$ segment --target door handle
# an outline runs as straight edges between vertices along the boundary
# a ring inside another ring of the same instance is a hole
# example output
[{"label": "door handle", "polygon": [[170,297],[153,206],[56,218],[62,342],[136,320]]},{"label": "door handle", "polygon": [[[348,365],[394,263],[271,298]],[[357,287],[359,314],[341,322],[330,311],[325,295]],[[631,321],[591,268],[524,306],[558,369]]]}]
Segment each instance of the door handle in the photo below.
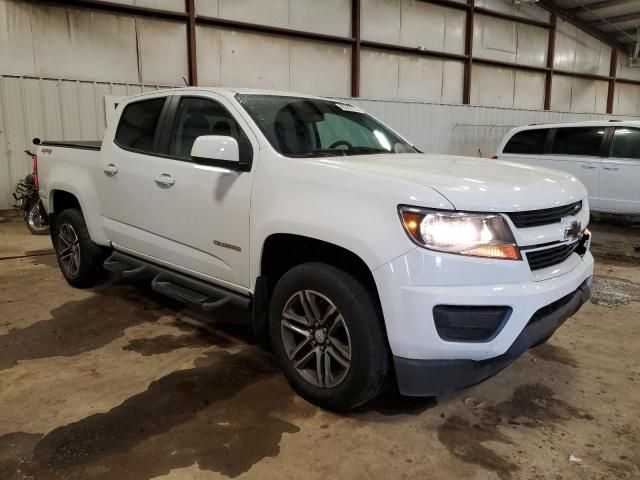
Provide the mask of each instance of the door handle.
[{"label": "door handle", "polygon": [[113,164],[109,164],[105,166],[103,166],[103,170],[106,174],[110,176],[114,176],[118,171],[118,167]]},{"label": "door handle", "polygon": [[619,170],[619,167],[613,166],[603,166],[603,169],[613,171]]},{"label": "door handle", "polygon": [[170,186],[174,185],[175,181],[173,177],[168,174],[162,174],[155,177],[154,180],[156,183],[165,186]]},{"label": "door handle", "polygon": [[598,167],[591,165],[582,164],[582,168],[587,169],[595,169]]}]

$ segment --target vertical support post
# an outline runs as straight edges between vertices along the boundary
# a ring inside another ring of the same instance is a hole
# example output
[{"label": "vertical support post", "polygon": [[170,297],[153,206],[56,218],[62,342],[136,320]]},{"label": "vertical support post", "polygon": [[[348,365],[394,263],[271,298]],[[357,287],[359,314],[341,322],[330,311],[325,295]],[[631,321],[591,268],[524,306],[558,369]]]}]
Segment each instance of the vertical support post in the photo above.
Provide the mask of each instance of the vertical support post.
[{"label": "vertical support post", "polygon": [[185,6],[188,16],[186,25],[187,29],[187,47],[188,69],[188,82],[190,86],[198,86],[197,73],[196,35],[196,13],[194,0],[185,0]]},{"label": "vertical support post", "polygon": [[555,13],[551,13],[550,20],[551,27],[549,29],[547,59],[547,69],[545,81],[544,104],[544,110],[550,110],[551,104],[551,99],[553,76],[553,72],[555,56],[555,47],[557,24],[557,16]]},{"label": "vertical support post", "polygon": [[617,73],[617,69],[618,51],[616,48],[612,48],[610,64],[610,71],[609,76],[610,76],[608,88],[607,105],[606,114],[613,114],[614,99]]},{"label": "vertical support post", "polygon": [[360,61],[361,45],[360,22],[360,12],[361,0],[352,0],[352,7],[351,11],[352,19],[352,37],[354,41],[352,45],[351,74],[351,97],[360,97]]},{"label": "vertical support post", "polygon": [[475,0],[467,0],[468,7],[466,11],[465,36],[465,52],[466,58],[464,67],[463,88],[463,104],[470,104],[471,78],[472,74],[473,54],[474,17],[475,7]]}]

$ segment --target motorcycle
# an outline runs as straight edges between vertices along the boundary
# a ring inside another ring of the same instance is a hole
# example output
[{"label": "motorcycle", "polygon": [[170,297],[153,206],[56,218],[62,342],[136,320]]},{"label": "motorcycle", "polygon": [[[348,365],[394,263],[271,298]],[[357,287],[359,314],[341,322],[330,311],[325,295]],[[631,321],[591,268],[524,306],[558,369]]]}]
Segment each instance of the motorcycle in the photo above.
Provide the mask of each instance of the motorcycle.
[{"label": "motorcycle", "polygon": [[34,172],[28,175],[21,181],[17,184],[16,191],[13,196],[16,201],[14,207],[22,211],[23,218],[30,232],[35,235],[44,235],[49,234],[49,221],[38,193],[38,189],[37,164],[35,156],[32,152],[25,150],[25,154],[29,155],[33,161]]}]

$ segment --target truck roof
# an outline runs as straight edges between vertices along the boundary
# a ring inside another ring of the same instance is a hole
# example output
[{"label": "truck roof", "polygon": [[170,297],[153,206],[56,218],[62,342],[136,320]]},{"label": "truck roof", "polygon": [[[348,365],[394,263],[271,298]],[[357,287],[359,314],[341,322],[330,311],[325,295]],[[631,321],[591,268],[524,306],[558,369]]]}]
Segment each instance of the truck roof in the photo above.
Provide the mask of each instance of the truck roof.
[{"label": "truck roof", "polygon": [[204,91],[216,93],[228,97],[232,97],[237,94],[256,95],[287,96],[320,99],[330,100],[330,99],[313,95],[295,92],[274,90],[243,88],[221,87],[181,87],[158,90],[150,91],[135,95],[129,96],[126,98],[133,98],[142,97],[150,95],[154,95],[159,93]]},{"label": "truck roof", "polygon": [[629,126],[640,127],[640,120],[626,120],[610,119],[608,120],[592,120],[576,122],[554,123],[545,123],[525,125],[525,126],[516,127],[512,130],[524,130],[548,128],[575,127],[580,127],[593,126],[597,127],[624,126]]}]

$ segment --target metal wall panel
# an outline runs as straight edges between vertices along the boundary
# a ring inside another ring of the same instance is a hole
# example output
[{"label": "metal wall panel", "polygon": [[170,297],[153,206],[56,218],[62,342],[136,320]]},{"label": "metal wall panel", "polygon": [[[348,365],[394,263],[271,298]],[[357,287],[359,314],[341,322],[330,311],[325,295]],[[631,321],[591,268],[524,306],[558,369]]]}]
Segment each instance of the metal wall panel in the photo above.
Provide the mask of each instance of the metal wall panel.
[{"label": "metal wall panel", "polygon": [[614,100],[614,107],[613,109],[614,113],[622,115],[636,115],[640,114],[640,85],[625,84],[619,83],[616,86]]},{"label": "metal wall panel", "polygon": [[126,5],[130,5],[149,8],[179,12],[185,12],[185,0],[109,0],[113,3],[116,3]]},{"label": "metal wall panel", "polygon": [[414,47],[420,47],[430,50],[460,54],[464,54],[464,36],[465,12],[441,6],[413,0],[362,0],[361,11],[361,32],[363,40]]},{"label": "metal wall panel", "polygon": [[0,75],[0,209],[10,208],[13,201],[11,194],[14,190],[16,183],[31,171],[31,162],[22,150],[33,148],[32,141],[34,137],[62,140],[92,140],[101,139],[106,125],[105,103],[104,98],[108,95],[124,96],[164,88],[154,85],[139,85],[44,78]]},{"label": "metal wall panel", "polygon": [[505,108],[543,109],[545,75],[541,73],[515,70],[510,68],[501,68],[477,64],[474,65],[471,86],[471,103],[476,105],[497,106]]},{"label": "metal wall panel", "polygon": [[136,18],[136,30],[138,34],[138,48],[140,79],[140,83],[157,83],[175,85],[183,85],[184,79],[188,78],[187,39],[185,26],[179,23],[141,18]]},{"label": "metal wall panel", "polygon": [[351,48],[327,43],[284,38],[277,36],[249,33],[211,27],[202,27],[197,27],[199,84],[210,86],[226,86],[289,90],[328,96],[337,96],[348,95],[350,87]]},{"label": "metal wall panel", "polygon": [[621,54],[623,53],[618,53],[617,68],[617,77],[627,79],[640,80],[640,67],[629,67],[628,65],[629,61],[627,55]]},{"label": "metal wall panel", "polygon": [[554,68],[567,71],[594,74],[608,76],[610,65],[611,48],[565,21],[558,20],[555,46],[556,50],[554,60]]},{"label": "metal wall panel", "polygon": [[355,104],[382,120],[414,143],[425,152],[489,157],[494,154],[498,144],[510,128],[533,123],[549,123],[632,117],[533,110],[519,110],[488,107],[391,101],[364,99],[345,99],[350,103]]},{"label": "metal wall panel", "polygon": [[548,31],[544,28],[523,24],[518,24],[511,21],[479,14],[474,17],[474,23],[473,52],[475,56],[499,61],[543,67],[546,66],[546,58],[548,38]]},{"label": "metal wall panel", "polygon": [[372,98],[413,100],[462,103],[462,85],[463,69],[462,62],[390,53],[369,49],[362,49],[361,56],[361,91],[363,96]]},{"label": "metal wall panel", "polygon": [[551,99],[551,109],[563,111],[592,113],[606,113],[606,107],[608,87],[608,82],[604,81],[584,79],[555,74],[553,78],[553,85]]},{"label": "metal wall panel", "polygon": [[495,11],[512,15],[516,15],[525,18],[535,20],[548,22],[550,19],[550,15],[548,11],[533,4],[522,3],[518,5],[513,2],[513,0],[475,0],[475,6],[489,9]]}]

